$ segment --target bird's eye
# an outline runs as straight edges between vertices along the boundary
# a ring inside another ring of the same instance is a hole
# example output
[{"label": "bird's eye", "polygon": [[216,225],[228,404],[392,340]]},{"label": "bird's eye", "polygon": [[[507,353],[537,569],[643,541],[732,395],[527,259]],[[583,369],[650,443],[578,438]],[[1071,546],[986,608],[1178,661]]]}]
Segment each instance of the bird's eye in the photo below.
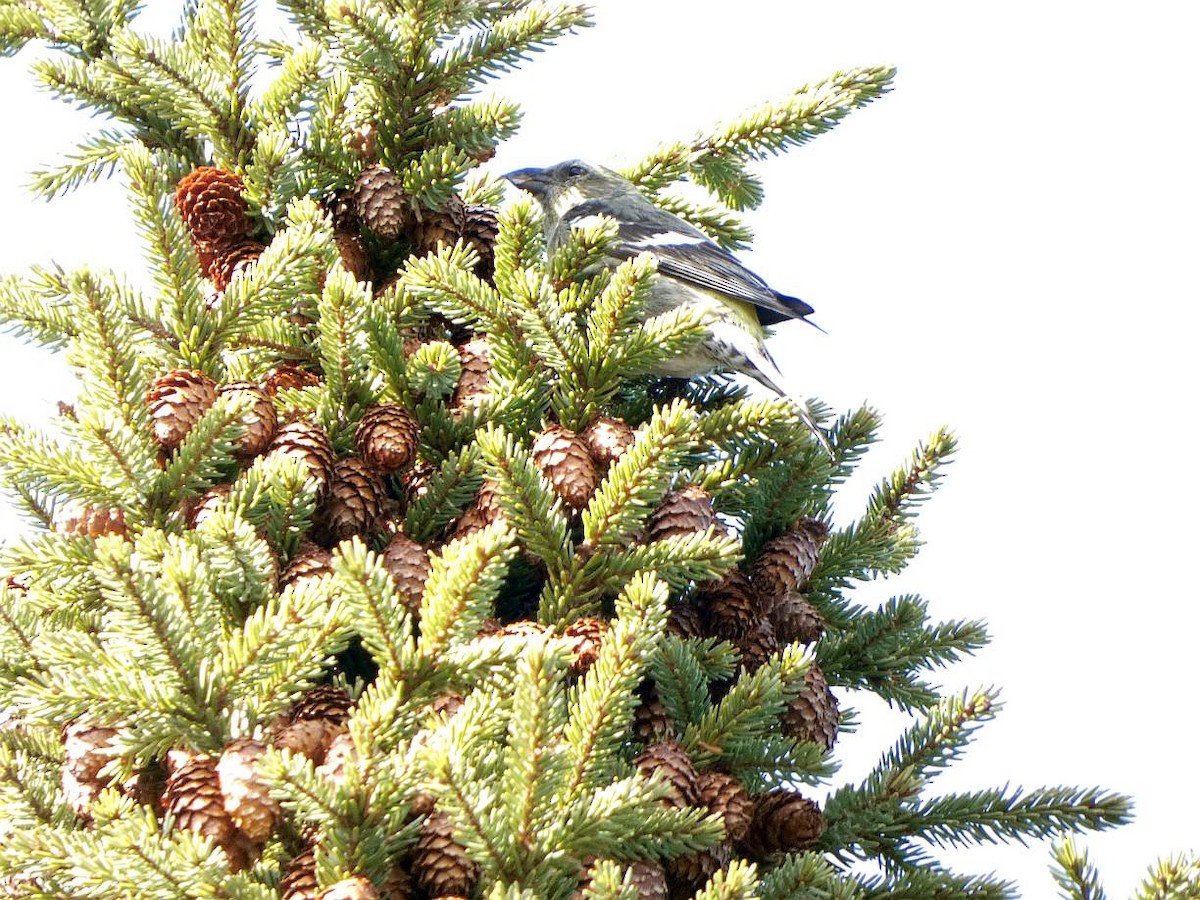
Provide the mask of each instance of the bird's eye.
[{"label": "bird's eye", "polygon": [[584,175],[586,172],[585,166],[578,165],[572,165],[568,170],[568,175],[571,177],[578,177]]}]

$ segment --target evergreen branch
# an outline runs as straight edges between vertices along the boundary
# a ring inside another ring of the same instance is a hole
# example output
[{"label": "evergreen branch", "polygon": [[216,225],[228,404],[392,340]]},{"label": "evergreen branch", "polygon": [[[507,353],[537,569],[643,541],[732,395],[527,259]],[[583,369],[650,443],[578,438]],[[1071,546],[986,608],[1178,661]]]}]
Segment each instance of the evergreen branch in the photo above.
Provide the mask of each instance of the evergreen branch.
[{"label": "evergreen branch", "polygon": [[627,869],[622,870],[616,861],[599,859],[588,870],[589,877],[587,886],[582,890],[582,900],[638,900],[642,896]]},{"label": "evergreen branch", "polygon": [[858,885],[842,876],[822,855],[815,853],[793,853],[786,856],[762,876],[758,897],[762,900],[862,900],[864,894]]},{"label": "evergreen branch", "polygon": [[339,409],[347,409],[354,405],[365,406],[372,398],[367,386],[369,377],[362,351],[362,325],[365,311],[370,305],[370,294],[367,288],[359,284],[340,264],[336,264],[327,275],[323,291],[317,305],[318,319],[317,345],[319,349],[322,370],[330,401]]},{"label": "evergreen branch", "polygon": [[475,160],[462,150],[449,145],[428,147],[408,163],[399,173],[405,194],[412,198],[422,208],[436,210],[443,209],[455,193],[457,187],[469,169],[476,165]]},{"label": "evergreen branch", "polygon": [[822,745],[809,741],[804,741],[775,734],[768,734],[756,740],[733,739],[723,748],[722,763],[753,793],[781,787],[793,787],[798,783],[817,785],[832,776],[838,768]]},{"label": "evergreen branch", "polygon": [[857,876],[853,883],[859,892],[852,895],[858,900],[927,900],[934,898],[962,898],[966,900],[1016,900],[1019,896],[1014,882],[1001,880],[991,876],[961,875],[947,871],[935,864],[929,863],[922,869],[908,869],[899,873],[873,877]]},{"label": "evergreen branch", "polygon": [[753,900],[759,896],[758,890],[760,883],[757,874],[757,867],[754,863],[736,859],[715,873],[706,886],[694,895],[695,900]]},{"label": "evergreen branch", "polygon": [[123,491],[111,485],[106,473],[91,460],[87,459],[78,447],[53,441],[43,435],[35,433],[7,417],[0,417],[0,469],[3,481],[59,497],[64,496],[111,508],[122,506],[131,499]]},{"label": "evergreen branch", "polygon": [[402,288],[416,300],[423,302],[455,322],[468,325],[477,330],[500,334],[514,334],[515,323],[496,289],[484,282],[472,271],[477,261],[474,252],[460,243],[452,247],[441,247],[437,253],[422,257],[410,257],[405,266],[401,279]]},{"label": "evergreen branch", "polygon": [[1188,900],[1200,895],[1200,858],[1192,854],[1182,854],[1161,859],[1150,868],[1136,895],[1136,900]]},{"label": "evergreen branch", "polygon": [[431,540],[439,531],[462,511],[475,495],[480,485],[480,478],[476,473],[477,448],[472,444],[448,454],[438,470],[431,475],[422,493],[418,494],[410,504],[406,513],[404,530],[410,537],[423,542]]},{"label": "evergreen branch", "polygon": [[201,494],[209,485],[221,480],[222,473],[232,467],[238,439],[245,430],[244,419],[251,412],[254,398],[245,394],[234,393],[221,395],[188,432],[171,457],[165,468],[149,486],[150,498],[159,506],[166,499],[188,493]]},{"label": "evergreen branch", "polygon": [[259,97],[252,101],[249,108],[250,119],[278,126],[286,126],[298,115],[305,101],[314,95],[321,82],[326,51],[321,43],[306,39],[294,46],[289,46],[278,72]]},{"label": "evergreen branch", "polygon": [[61,292],[54,287],[59,275],[35,269],[31,278],[24,279],[11,275],[0,277],[0,320],[6,329],[52,350],[63,349],[79,330],[73,315],[72,304],[66,301],[65,285]]},{"label": "evergreen branch", "polygon": [[531,201],[523,196],[502,210],[499,215],[497,237],[494,248],[495,264],[494,282],[498,289],[505,293],[513,293],[520,290],[521,282],[532,273],[543,274],[545,266],[545,245],[542,214]]},{"label": "evergreen branch", "polygon": [[227,163],[241,168],[255,139],[248,112],[248,94],[254,75],[253,0],[201,0],[194,22],[188,30],[186,44],[188,51],[205,62],[217,79],[217,86],[222,102],[218,119],[230,147]]},{"label": "evergreen branch", "polygon": [[276,595],[278,563],[275,550],[249,522],[231,510],[225,504],[195,527],[194,534],[200,545],[208,566],[211,590],[222,602],[225,610],[240,620],[249,611]]},{"label": "evergreen branch", "polygon": [[34,193],[46,199],[51,199],[58,195],[64,195],[86,183],[96,182],[111,176],[122,161],[122,153],[135,139],[126,132],[103,130],[83,140],[72,154],[68,155],[65,162],[55,167],[36,170],[32,173],[31,186]]},{"label": "evergreen branch", "polygon": [[1067,838],[1053,845],[1054,866],[1051,873],[1064,892],[1060,895],[1067,900],[1107,900],[1097,871],[1085,849],[1078,847],[1072,838]]},{"label": "evergreen branch", "polygon": [[681,589],[691,583],[721,578],[735,567],[741,559],[741,543],[738,538],[713,528],[706,531],[675,535],[643,544],[635,544],[621,550],[606,548],[588,559],[584,567],[582,583],[575,588],[582,595],[594,590],[616,592],[635,572],[652,571],[674,588]]},{"label": "evergreen branch", "polygon": [[340,543],[335,551],[332,563],[335,579],[335,589],[345,602],[356,630],[368,651],[386,677],[398,682],[403,681],[417,663],[413,638],[413,622],[402,600],[397,596],[393,582],[376,554],[370,552],[358,538]]},{"label": "evergreen branch", "polygon": [[521,112],[517,104],[498,98],[488,98],[474,101],[466,105],[452,107],[436,116],[426,131],[425,140],[432,145],[449,145],[473,158],[478,158],[492,152],[497,145],[515,134],[520,124]]},{"label": "evergreen branch", "polygon": [[[301,537],[310,527],[317,505],[320,487],[303,461],[293,457],[275,454],[258,457],[234,482],[225,501],[227,508],[239,518],[262,530],[271,544],[290,556],[295,551]],[[170,498],[167,505],[174,505],[176,499]]]},{"label": "evergreen branch", "polygon": [[[668,634],[660,642],[656,652],[651,659],[650,667],[656,691],[671,720],[685,727],[701,722],[713,709],[708,687],[709,679],[708,674],[697,658],[698,648],[695,642]],[[727,675],[733,675],[733,665],[731,661]]]}]

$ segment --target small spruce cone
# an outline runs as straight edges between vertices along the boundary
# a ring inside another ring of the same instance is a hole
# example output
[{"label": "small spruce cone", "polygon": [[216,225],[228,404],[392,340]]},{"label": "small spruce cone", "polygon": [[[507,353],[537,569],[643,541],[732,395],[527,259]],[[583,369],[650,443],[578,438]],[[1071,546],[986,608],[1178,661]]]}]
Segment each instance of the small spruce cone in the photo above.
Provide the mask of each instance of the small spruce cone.
[{"label": "small spruce cone", "polygon": [[363,224],[385,240],[395,240],[409,228],[414,218],[412,203],[404,193],[401,181],[393,172],[382,166],[374,165],[365,169],[359,174],[351,193],[356,212]]},{"label": "small spruce cone", "polygon": [[601,646],[608,632],[608,625],[605,621],[591,617],[584,617],[566,626],[562,634],[572,642],[573,660],[571,666],[572,673],[581,677],[598,659]]},{"label": "small spruce cone", "polygon": [[318,900],[379,900],[379,894],[370,880],[362,876],[355,876],[338,882],[318,894]]},{"label": "small spruce cone", "polygon": [[172,370],[156,380],[146,394],[146,401],[152,421],[153,435],[167,451],[173,451],[216,400],[217,390],[215,383],[207,375],[197,370]]},{"label": "small spruce cone", "polygon": [[383,480],[358,457],[347,457],[337,461],[332,468],[327,500],[322,511],[323,526],[331,539],[336,542],[369,532],[381,514],[386,490]]},{"label": "small spruce cone", "polygon": [[63,729],[62,738],[65,754],[61,772],[61,783],[66,802],[75,813],[82,818],[89,819],[91,804],[108,783],[106,779],[101,779],[100,771],[114,757],[108,752],[117,733],[115,729],[97,726],[83,719],[69,724]]},{"label": "small spruce cone", "polygon": [[697,607],[690,603],[684,602],[675,606],[670,609],[667,623],[668,633],[680,638],[701,638],[705,636],[705,625],[703,615]]},{"label": "small spruce cone", "polygon": [[464,538],[504,517],[504,513],[493,483],[485,480],[471,505],[467,507],[453,526],[452,539]]},{"label": "small spruce cone", "polygon": [[380,897],[384,900],[410,900],[414,891],[411,874],[401,865],[393,864],[389,871],[388,876],[384,884],[380,889]]},{"label": "small spruce cone", "polygon": [[350,190],[344,189],[338,189],[326,195],[320,202],[321,209],[330,216],[332,226],[335,233],[358,233],[361,227],[361,223],[356,212]]},{"label": "small spruce cone", "polygon": [[635,735],[642,744],[649,745],[670,740],[677,736],[675,727],[652,681],[646,681],[639,687],[638,692],[641,702],[635,709],[632,727]]},{"label": "small spruce cone", "polygon": [[832,749],[837,738],[839,721],[839,714],[837,702],[820,668],[814,662],[805,675],[805,689],[788,704],[781,717],[781,730],[786,736],[819,744],[827,750]]},{"label": "small spruce cone", "polygon": [[634,760],[634,765],[648,777],[657,771],[663,780],[672,787],[665,801],[670,806],[681,809],[698,803],[697,779],[698,775],[692,760],[679,742],[674,740],[665,740],[651,745]]},{"label": "small spruce cone", "polygon": [[336,784],[343,784],[347,779],[346,769],[347,765],[357,761],[358,757],[357,750],[352,737],[348,731],[341,731],[334,736],[327,747],[322,763],[317,767],[316,771]]},{"label": "small spruce cone", "polygon": [[598,474],[594,463],[583,440],[573,432],[559,425],[551,425],[536,438],[531,446],[532,458],[556,493],[569,508],[579,510],[586,506],[598,484]]},{"label": "small spruce cone", "polygon": [[825,630],[825,620],[818,610],[808,602],[805,596],[797,593],[788,593],[777,598],[771,610],[771,620],[780,643],[787,644],[795,642],[810,644],[820,640]]},{"label": "small spruce cone", "polygon": [[264,844],[274,830],[281,816],[281,811],[278,802],[271,798],[268,784],[258,767],[258,761],[267,748],[261,742],[248,738],[238,738],[226,745],[216,765],[221,791],[224,797],[224,807],[234,823],[252,843]]},{"label": "small spruce cone", "polygon": [[346,730],[346,726],[337,724],[328,719],[302,719],[281,727],[273,739],[273,744],[277,749],[284,750],[306,757],[319,766],[324,763],[327,753],[335,738]]},{"label": "small spruce cone", "polygon": [[332,553],[324,548],[318,546],[304,539],[295,554],[284,569],[280,578],[281,585],[296,585],[304,579],[319,578],[332,573]]},{"label": "small spruce cone", "polygon": [[291,859],[285,867],[280,884],[280,893],[283,900],[316,900],[320,890],[317,882],[314,847],[308,846]]},{"label": "small spruce cone", "polygon": [[478,406],[487,396],[491,370],[491,361],[490,346],[485,338],[477,338],[457,347],[461,365],[461,373],[457,384],[452,394],[450,404],[453,409],[464,409]]},{"label": "small spruce cone", "polygon": [[246,239],[234,244],[219,246],[207,251],[201,252],[201,262],[216,291],[223,292],[235,277],[249,269],[259,258],[266,249],[266,245],[251,239]]},{"label": "small spruce cone", "polygon": [[459,195],[452,195],[441,210],[420,209],[417,213],[417,220],[412,230],[413,247],[412,252],[422,256],[436,251],[439,244],[451,246],[462,237],[466,224],[466,207]]},{"label": "small spruce cone", "polygon": [[168,778],[164,796],[165,811],[173,817],[176,828],[189,830],[210,838],[214,844],[226,853],[231,870],[240,871],[250,863],[245,838],[239,832],[232,818],[226,811],[215,759],[204,755],[195,755],[179,766]]},{"label": "small spruce cone", "polygon": [[422,822],[421,829],[412,857],[412,873],[419,887],[435,898],[457,895],[469,896],[479,876],[478,866],[467,854],[466,850],[454,840],[453,828],[446,814],[435,811]]},{"label": "small spruce cone", "polygon": [[281,390],[296,389],[317,385],[321,382],[317,375],[293,364],[282,364],[269,370],[263,378],[263,387],[272,398]]},{"label": "small spruce cone", "polygon": [[679,535],[688,535],[705,531],[716,522],[711,495],[698,485],[687,485],[682,488],[668,493],[655,511],[650,516],[647,525],[647,536],[650,541],[660,540]]},{"label": "small spruce cone", "polygon": [[348,721],[353,702],[349,694],[344,688],[331,684],[322,684],[310,688],[295,701],[287,713],[290,722],[309,720],[328,720],[340,725]]},{"label": "small spruce cone", "polygon": [[495,243],[498,236],[498,216],[496,210],[483,205],[467,205],[462,232],[464,241],[474,247],[479,257],[479,261],[475,268],[475,274],[485,281],[491,282],[494,276]]},{"label": "small spruce cone", "polygon": [[241,394],[249,398],[252,405],[241,421],[245,430],[237,442],[236,456],[243,459],[252,459],[267,449],[275,433],[278,422],[274,405],[269,394],[260,386],[247,382],[234,382],[221,387],[219,393],[223,395]]},{"label": "small spruce cone", "polygon": [[729,774],[710,770],[700,774],[698,780],[699,797],[703,805],[723,818],[728,839],[732,841],[740,841],[749,829],[755,804],[741,781]]},{"label": "small spruce cone", "polygon": [[368,409],[360,421],[354,437],[363,461],[383,474],[394,473],[409,466],[414,460],[418,449],[420,430],[418,422],[408,410],[397,404],[381,404]]},{"label": "small spruce cone", "polygon": [[598,466],[605,468],[625,453],[634,441],[634,430],[622,419],[600,416],[588,425],[580,435],[587,446],[589,452]]},{"label": "small spruce cone", "polygon": [[197,528],[215,513],[220,505],[229,494],[232,488],[231,484],[224,483],[215,485],[198,498],[188,498],[181,507],[189,527]]},{"label": "small spruce cone", "polygon": [[708,624],[706,633],[728,639],[737,638],[751,631],[763,617],[748,579],[736,568],[719,581],[703,584],[697,598],[697,602]]},{"label": "small spruce cone", "polygon": [[828,533],[828,525],[818,519],[804,519],[794,529],[767,542],[754,563],[753,572],[754,583],[765,604],[773,604],[777,598],[800,590],[807,581],[815,566],[820,549]]},{"label": "small spruce cone", "polygon": [[774,789],[755,798],[753,818],[746,835],[739,843],[740,849],[753,859],[764,862],[774,853],[799,851],[812,846],[824,831],[825,825],[824,818],[818,805],[797,792],[785,789]]},{"label": "small spruce cone", "polygon": [[775,653],[779,651],[779,642],[769,618],[762,617],[758,619],[750,629],[733,640],[741,656],[741,663],[746,671],[755,672]]},{"label": "small spruce cone", "polygon": [[327,487],[335,462],[335,456],[331,442],[325,431],[315,424],[304,420],[289,423],[278,429],[269,447],[269,453],[296,457],[302,461],[323,491]]},{"label": "small spruce cone", "polygon": [[80,500],[71,500],[57,506],[54,511],[54,531],[65,534],[84,535],[95,538],[105,535],[123,536],[127,534],[127,527],[122,509],[95,506]]},{"label": "small spruce cone", "polygon": [[367,122],[358,126],[351,134],[348,141],[348,146],[364,160],[370,160],[375,158],[377,149],[378,131],[374,123]]},{"label": "small spruce cone", "polygon": [[245,187],[241,178],[234,173],[207,166],[196,168],[177,184],[174,202],[193,240],[200,244],[228,244],[244,237],[249,231],[250,223],[246,216],[248,207],[243,195]]},{"label": "small spruce cone", "polygon": [[431,564],[427,550],[424,546],[401,533],[395,533],[382,555],[383,566],[391,576],[401,599],[408,611],[414,616],[418,614],[426,580],[431,572]]},{"label": "small spruce cone", "polygon": [[372,269],[370,259],[366,245],[361,236],[355,233],[335,231],[333,240],[343,266],[358,282],[363,283],[372,281]]},{"label": "small spruce cone", "polygon": [[668,859],[665,864],[666,871],[672,884],[681,888],[682,892],[690,896],[692,892],[706,883],[718,871],[726,866],[732,858],[732,847],[726,842],[697,852]]}]

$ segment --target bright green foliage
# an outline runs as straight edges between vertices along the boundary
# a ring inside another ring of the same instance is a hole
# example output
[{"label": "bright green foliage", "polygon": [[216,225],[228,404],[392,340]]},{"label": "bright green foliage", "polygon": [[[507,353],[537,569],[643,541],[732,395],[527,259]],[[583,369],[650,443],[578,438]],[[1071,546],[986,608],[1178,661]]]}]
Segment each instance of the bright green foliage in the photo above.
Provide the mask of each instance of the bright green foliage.
[{"label": "bright green foliage", "polygon": [[[0,278],[0,316],[11,331],[64,355],[80,378],[82,401],[44,428],[0,419],[0,481],[31,523],[0,551],[0,844],[0,879],[15,896],[276,898],[291,861],[311,846],[321,887],[357,875],[383,886],[397,862],[411,861],[431,797],[478,872],[474,898],[560,900],[581,897],[636,900],[632,862],[737,851],[707,882],[672,889],[694,899],[1013,897],[1009,882],[945,871],[932,852],[942,845],[1062,835],[1124,822],[1128,800],[1093,788],[1009,788],[937,795],[930,786],[998,707],[994,691],[947,695],[926,676],[987,642],[980,621],[931,622],[925,601],[909,594],[868,609],[854,600],[857,585],[902,571],[921,545],[914,519],[956,446],[940,429],[875,490],[861,516],[833,528],[801,590],[826,627],[820,641],[782,645],[755,667],[744,644],[676,628],[677,617],[720,578],[752,570],[765,544],[809,518],[833,523],[833,498],[876,437],[880,416],[866,407],[838,415],[816,400],[759,399],[718,376],[680,384],[650,374],[701,336],[706,323],[687,311],[646,317],[647,288],[657,276],[653,255],[600,267],[616,232],[610,220],[583,226],[548,260],[538,211],[513,197],[497,212],[498,232],[422,244],[411,226],[394,242],[360,228],[372,278],[361,281],[343,251],[346,227],[330,214],[368,165],[394,172],[413,222],[502,203],[503,185],[479,165],[519,126],[520,110],[480,88],[591,19],[586,7],[543,0],[283,0],[292,28],[285,40],[261,40],[250,2],[196,0],[170,36],[145,34],[129,0],[0,0],[0,48],[11,55],[32,41],[53,48],[34,68],[51,93],[104,114],[107,125],[34,180],[48,197],[122,169],[149,264],[144,290],[109,272],[40,268]],[[653,150],[626,172],[647,195],[733,248],[751,240],[740,214],[763,200],[753,163],[806,142],[889,90],[891,68],[846,71],[686,140]],[[359,493],[314,476],[310,458],[278,451],[245,458],[253,406],[245,391],[219,395],[169,453],[155,438],[147,390],[172,369],[199,369],[218,384],[267,384],[278,417],[323,428],[337,457],[368,456],[356,433],[368,408],[402,405],[417,424],[416,463]],[[217,754],[240,736],[270,744],[256,766],[281,806],[282,822],[239,871],[224,847],[157,812],[127,784],[177,754]],[[727,842],[723,818],[704,807],[665,804],[677,786],[638,764],[649,687],[695,767],[734,775],[752,795],[832,785],[818,839],[763,859]],[[836,784],[837,753],[780,726],[804,695],[817,668],[841,695],[867,690],[914,716],[914,724],[860,784]],[[217,293],[173,199],[179,179],[206,164],[236,173],[244,183],[249,237],[266,248]],[[595,470],[591,495],[575,509],[533,442],[550,423],[582,433],[605,415],[633,429],[630,447]],[[338,767],[274,742],[314,685],[343,687],[352,700]],[[93,797],[72,809],[63,790],[64,726],[80,722],[113,730]],[[668,494],[688,484],[705,489],[719,518],[653,539],[650,518]],[[1189,897],[1198,883],[1193,861],[1166,860],[1141,896]],[[1095,874],[1068,842],[1058,849],[1060,883],[1075,897],[1099,897]],[[429,570],[420,591],[387,553],[397,530],[420,544]],[[353,537],[336,540],[330,512],[348,491],[374,518]],[[473,362],[462,346],[468,337],[487,337],[486,391],[465,401],[459,394]],[[802,413],[827,429],[832,457],[812,437]],[[712,199],[672,191],[686,179]],[[599,645],[580,648],[578,633],[591,628]],[[316,383],[274,381],[289,370]],[[310,540],[329,551],[317,566]]]},{"label": "bright green foliage", "polygon": [[[1147,874],[1134,896],[1138,900],[1189,900],[1200,895],[1200,859],[1193,854],[1180,854],[1160,859],[1148,869]],[[1102,886],[1099,873],[1085,850],[1069,838],[1055,845],[1053,852],[1054,861],[1053,874],[1062,891],[1061,896],[1070,900],[1105,900],[1106,894]]]}]

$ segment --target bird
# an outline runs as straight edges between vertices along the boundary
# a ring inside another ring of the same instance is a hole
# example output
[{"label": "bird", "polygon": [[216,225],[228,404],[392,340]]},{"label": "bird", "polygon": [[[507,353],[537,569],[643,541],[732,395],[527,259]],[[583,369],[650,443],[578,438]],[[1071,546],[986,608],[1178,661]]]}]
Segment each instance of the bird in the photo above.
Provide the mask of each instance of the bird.
[{"label": "bird", "polygon": [[[783,377],[765,345],[765,327],[791,319],[806,321],[815,309],[803,300],[776,291],[697,227],[654,204],[633,183],[615,171],[574,158],[548,167],[517,169],[502,177],[533,196],[543,209],[547,251],[551,256],[567,242],[573,229],[593,223],[603,215],[617,222],[617,242],[605,264],[614,267],[647,251],[657,258],[658,275],[649,292],[648,317],[682,307],[707,315],[709,322],[705,336],[692,349],[655,367],[656,375],[688,378],[725,368],[750,376],[780,396],[789,396],[781,384]],[[828,437],[800,403],[799,415],[824,448],[832,455]]]}]

